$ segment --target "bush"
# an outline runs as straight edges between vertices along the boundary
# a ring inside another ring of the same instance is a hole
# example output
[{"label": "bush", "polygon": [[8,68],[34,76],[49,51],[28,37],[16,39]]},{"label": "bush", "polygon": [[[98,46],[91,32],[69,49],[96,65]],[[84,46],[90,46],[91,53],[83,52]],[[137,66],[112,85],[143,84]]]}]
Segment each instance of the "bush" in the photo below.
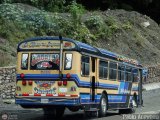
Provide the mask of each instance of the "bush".
[{"label": "bush", "polygon": [[100,17],[102,16],[97,15],[93,15],[89,17],[85,22],[86,26],[91,29],[100,29],[104,24],[104,22],[102,18]]},{"label": "bush", "polygon": [[77,27],[79,27],[77,26],[81,23],[81,19],[82,15],[85,11],[84,7],[80,4],[75,3],[77,2],[72,2],[72,4],[68,6],[68,11],[71,13],[72,21],[76,28]]}]

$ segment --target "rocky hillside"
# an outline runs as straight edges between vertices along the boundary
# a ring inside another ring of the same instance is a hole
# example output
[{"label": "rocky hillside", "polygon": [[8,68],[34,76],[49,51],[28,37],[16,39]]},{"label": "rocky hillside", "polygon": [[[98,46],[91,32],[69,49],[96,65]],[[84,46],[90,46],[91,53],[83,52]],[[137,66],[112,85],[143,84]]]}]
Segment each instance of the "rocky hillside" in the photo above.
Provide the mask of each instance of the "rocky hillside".
[{"label": "rocky hillside", "polygon": [[[103,13],[104,17],[108,18],[111,17],[116,21],[118,30],[112,35],[111,39],[102,39],[98,41],[101,41],[96,43],[99,43],[97,46],[102,47],[126,56],[137,59],[143,63],[143,64],[154,65],[159,63],[160,61],[160,28],[157,23],[145,15],[140,14],[136,12],[129,12],[122,10],[114,10],[110,11],[107,11]],[[118,27],[121,23],[122,27],[122,29]]]},{"label": "rocky hillside", "polygon": [[43,11],[31,6],[22,4],[1,4],[0,7],[0,66],[5,66],[12,65],[16,64],[16,47],[17,43],[29,37],[42,36],[53,36],[61,34],[65,37],[76,39],[80,41],[85,42],[92,45],[110,50],[110,51],[118,53],[130,58],[137,59],[145,65],[147,64],[151,65],[159,63],[160,59],[160,28],[157,23],[145,15],[140,14],[136,12],[130,12],[123,10],[109,10],[102,12],[89,12],[79,7],[75,4],[71,5],[69,9],[70,13],[55,13],[47,12]]}]

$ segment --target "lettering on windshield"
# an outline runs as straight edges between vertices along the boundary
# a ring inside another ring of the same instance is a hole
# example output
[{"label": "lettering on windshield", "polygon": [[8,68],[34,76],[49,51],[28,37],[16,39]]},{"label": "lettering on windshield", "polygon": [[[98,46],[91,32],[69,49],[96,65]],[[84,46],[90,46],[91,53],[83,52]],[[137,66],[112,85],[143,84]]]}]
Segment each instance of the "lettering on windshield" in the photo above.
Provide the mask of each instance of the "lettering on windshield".
[{"label": "lettering on windshield", "polygon": [[50,69],[54,69],[58,70],[59,68],[59,54],[32,54],[31,59],[31,69],[43,69],[41,70],[47,69],[45,70]]}]

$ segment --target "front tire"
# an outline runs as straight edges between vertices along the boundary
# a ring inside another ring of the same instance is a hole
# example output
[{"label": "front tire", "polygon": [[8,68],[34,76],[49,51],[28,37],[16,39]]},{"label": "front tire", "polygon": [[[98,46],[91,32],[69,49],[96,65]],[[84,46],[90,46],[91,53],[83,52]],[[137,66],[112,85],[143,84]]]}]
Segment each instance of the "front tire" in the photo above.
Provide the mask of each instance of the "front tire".
[{"label": "front tire", "polygon": [[99,109],[98,113],[98,117],[104,117],[105,116],[107,111],[107,108],[108,104],[107,106],[108,102],[107,98],[105,94],[102,94],[100,101]]}]

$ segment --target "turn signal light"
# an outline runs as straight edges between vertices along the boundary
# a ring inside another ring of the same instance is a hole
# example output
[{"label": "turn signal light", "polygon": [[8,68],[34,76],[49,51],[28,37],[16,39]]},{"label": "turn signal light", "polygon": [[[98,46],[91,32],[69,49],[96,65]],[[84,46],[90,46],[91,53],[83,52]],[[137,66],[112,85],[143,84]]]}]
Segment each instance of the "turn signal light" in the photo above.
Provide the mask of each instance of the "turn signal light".
[{"label": "turn signal light", "polygon": [[63,81],[63,85],[66,86],[67,85],[67,81],[65,81],[67,80]]},{"label": "turn signal light", "polygon": [[70,79],[71,77],[70,73],[67,73],[66,75],[67,79]]},{"label": "turn signal light", "polygon": [[31,81],[30,79],[28,82],[29,85],[32,85],[33,83],[32,79]]},{"label": "turn signal light", "polygon": [[22,96],[29,96],[29,94],[27,93],[23,93]]},{"label": "turn signal light", "polygon": [[21,73],[20,76],[21,79],[24,79],[24,75],[25,77],[24,73]]},{"label": "turn signal light", "polygon": [[61,86],[62,85],[62,81],[58,81],[58,86]]}]

